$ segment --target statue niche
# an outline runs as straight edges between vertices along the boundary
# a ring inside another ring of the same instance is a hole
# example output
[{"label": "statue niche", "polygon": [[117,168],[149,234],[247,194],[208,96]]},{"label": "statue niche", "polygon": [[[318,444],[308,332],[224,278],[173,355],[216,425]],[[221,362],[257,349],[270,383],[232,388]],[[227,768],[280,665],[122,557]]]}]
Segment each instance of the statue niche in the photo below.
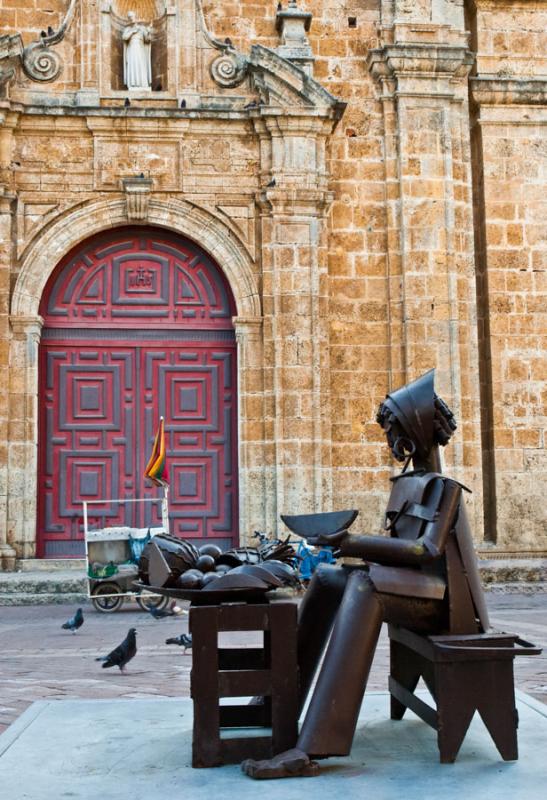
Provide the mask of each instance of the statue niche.
[{"label": "statue niche", "polygon": [[151,89],[152,85],[151,40],[151,27],[136,21],[135,12],[129,11],[128,16],[129,24],[122,30],[123,50],[123,79],[125,87],[129,89]]},{"label": "statue niche", "polygon": [[144,20],[133,10],[129,10],[126,17],[119,16],[111,9],[111,87],[114,91],[147,92],[167,91],[167,31],[165,10],[161,16]]}]

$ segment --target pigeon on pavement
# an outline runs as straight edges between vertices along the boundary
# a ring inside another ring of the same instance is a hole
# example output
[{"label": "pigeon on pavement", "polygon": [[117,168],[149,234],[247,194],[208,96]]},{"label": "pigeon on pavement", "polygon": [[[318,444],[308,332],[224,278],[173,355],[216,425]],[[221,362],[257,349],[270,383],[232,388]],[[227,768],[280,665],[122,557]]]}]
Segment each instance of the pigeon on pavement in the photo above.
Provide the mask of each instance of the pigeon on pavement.
[{"label": "pigeon on pavement", "polygon": [[176,616],[187,613],[185,610],[176,605],[176,601],[174,599],[169,605],[168,609],[161,609],[154,606],[149,606],[147,610],[156,619],[161,619],[172,616]]},{"label": "pigeon on pavement", "polygon": [[130,628],[124,641],[107,655],[94,659],[97,661],[102,661],[102,668],[106,668],[118,666],[122,674],[126,665],[135,655],[137,651],[136,644],[136,628]]},{"label": "pigeon on pavement", "polygon": [[147,608],[149,612],[156,620],[167,618],[165,617],[175,616],[175,612],[172,608],[166,609],[159,609],[155,607],[151,606]]},{"label": "pigeon on pavement", "polygon": [[192,635],[183,633],[179,637],[175,637],[166,639],[166,644],[175,644],[184,647],[184,653],[188,648],[192,649]]},{"label": "pigeon on pavement", "polygon": [[62,628],[68,630],[72,631],[73,634],[83,625],[84,619],[82,608],[78,608],[76,612],[73,617],[72,617],[62,625]]}]

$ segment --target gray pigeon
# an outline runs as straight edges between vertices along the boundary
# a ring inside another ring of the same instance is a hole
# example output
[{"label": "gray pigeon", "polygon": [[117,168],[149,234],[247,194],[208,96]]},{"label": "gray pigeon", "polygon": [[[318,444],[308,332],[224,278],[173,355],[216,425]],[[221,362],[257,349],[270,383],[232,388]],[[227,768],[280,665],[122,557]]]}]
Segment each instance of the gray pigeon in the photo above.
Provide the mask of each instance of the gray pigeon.
[{"label": "gray pigeon", "polygon": [[75,614],[66,622],[62,625],[62,629],[71,630],[73,634],[83,625],[84,619],[82,608],[78,608]]},{"label": "gray pigeon", "polygon": [[124,641],[107,655],[102,657],[98,657],[94,660],[103,662],[101,668],[107,668],[115,666],[119,666],[120,672],[124,672],[125,665],[134,657],[137,651],[136,644],[136,629],[130,628]]},{"label": "gray pigeon", "polygon": [[175,644],[184,647],[184,653],[187,648],[192,648],[192,635],[183,633],[179,637],[175,637],[166,639],[166,644]]}]

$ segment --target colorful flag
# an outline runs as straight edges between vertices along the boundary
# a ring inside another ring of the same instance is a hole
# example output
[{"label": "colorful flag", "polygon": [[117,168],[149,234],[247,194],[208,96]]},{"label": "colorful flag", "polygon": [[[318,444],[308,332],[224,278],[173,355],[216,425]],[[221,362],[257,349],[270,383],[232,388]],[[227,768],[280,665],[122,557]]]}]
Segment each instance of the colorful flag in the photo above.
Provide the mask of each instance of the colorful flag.
[{"label": "colorful flag", "polygon": [[169,478],[167,467],[164,426],[164,420],[161,416],[159,426],[155,438],[152,453],[145,470],[144,477],[148,479],[158,486],[168,486]]}]

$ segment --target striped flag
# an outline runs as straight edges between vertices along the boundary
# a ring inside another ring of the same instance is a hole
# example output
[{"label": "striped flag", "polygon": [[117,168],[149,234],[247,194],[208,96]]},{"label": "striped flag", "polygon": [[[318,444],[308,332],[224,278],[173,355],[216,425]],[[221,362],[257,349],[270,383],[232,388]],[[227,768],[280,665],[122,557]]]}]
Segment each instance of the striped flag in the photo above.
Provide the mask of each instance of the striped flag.
[{"label": "striped flag", "polygon": [[145,470],[144,477],[148,479],[158,486],[167,486],[169,482],[169,477],[167,469],[164,424],[164,418],[160,416],[160,423],[155,438],[152,453]]}]

